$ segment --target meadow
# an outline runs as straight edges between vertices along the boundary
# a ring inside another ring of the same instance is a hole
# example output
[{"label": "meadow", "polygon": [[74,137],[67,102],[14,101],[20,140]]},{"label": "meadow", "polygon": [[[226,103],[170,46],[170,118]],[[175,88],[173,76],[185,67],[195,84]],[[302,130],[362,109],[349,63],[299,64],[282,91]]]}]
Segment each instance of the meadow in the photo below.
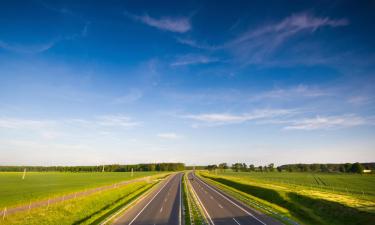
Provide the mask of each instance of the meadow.
[{"label": "meadow", "polygon": [[324,191],[347,195],[355,195],[356,197],[375,201],[375,175],[348,174],[346,173],[339,174],[333,173],[313,173],[291,172],[240,172],[226,171],[224,172],[217,172],[218,175],[235,177],[249,179],[261,183],[274,184],[286,186],[300,187],[304,189],[315,189],[319,191]]},{"label": "meadow", "polygon": [[371,175],[337,174],[328,174],[320,173],[312,174],[308,173],[250,172],[201,172],[197,173],[203,178],[244,202],[279,219],[281,218],[285,223],[294,224],[294,222],[306,224],[372,224],[375,220],[375,203],[374,199],[375,181],[375,176]]},{"label": "meadow", "polygon": [[131,172],[84,172],[80,173],[64,172],[30,172],[26,173],[25,179],[22,179],[22,172],[0,172],[0,208],[6,207],[10,207],[21,204],[26,204],[32,201],[54,197],[83,190],[111,184],[152,175],[159,174],[159,172],[134,172],[132,177]]},{"label": "meadow", "polygon": [[121,208],[129,204],[145,192],[156,184],[156,181],[147,182],[145,181],[140,181],[113,189],[100,192],[54,204],[49,206],[40,207],[6,216],[4,219],[0,220],[0,224],[8,225],[12,224],[33,225],[43,225],[56,224],[57,220],[59,225],[78,224],[99,224],[108,217]]}]

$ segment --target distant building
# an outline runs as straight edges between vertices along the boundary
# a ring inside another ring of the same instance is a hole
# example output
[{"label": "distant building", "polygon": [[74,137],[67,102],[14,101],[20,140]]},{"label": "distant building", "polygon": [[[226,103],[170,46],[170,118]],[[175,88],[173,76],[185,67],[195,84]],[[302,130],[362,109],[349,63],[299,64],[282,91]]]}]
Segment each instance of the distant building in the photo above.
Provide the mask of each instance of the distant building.
[{"label": "distant building", "polygon": [[363,173],[371,173],[371,170],[367,169],[365,169],[364,168]]}]

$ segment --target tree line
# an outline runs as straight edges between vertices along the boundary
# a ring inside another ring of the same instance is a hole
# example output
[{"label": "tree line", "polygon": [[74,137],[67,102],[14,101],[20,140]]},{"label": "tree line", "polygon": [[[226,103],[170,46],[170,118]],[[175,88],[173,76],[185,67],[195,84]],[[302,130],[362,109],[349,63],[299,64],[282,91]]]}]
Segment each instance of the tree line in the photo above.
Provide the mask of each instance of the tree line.
[{"label": "tree line", "polygon": [[127,165],[113,164],[109,165],[87,166],[0,166],[0,172],[22,172],[25,168],[27,171],[42,172],[101,172],[120,172],[141,171],[181,171],[185,169],[184,163],[152,163],[148,164],[137,164]]},{"label": "tree line", "polygon": [[290,172],[330,172],[353,173],[363,173],[363,170],[371,170],[373,174],[375,170],[375,163],[361,163],[356,162],[356,163],[329,164],[292,164],[282,165],[275,168],[274,162],[264,166],[256,166],[252,164],[247,165],[246,163],[235,163],[230,166],[226,163],[214,164],[206,166],[205,169],[210,170],[216,170],[216,169],[224,171],[227,169],[231,169],[236,172],[272,172],[277,171],[281,172],[285,171]]}]

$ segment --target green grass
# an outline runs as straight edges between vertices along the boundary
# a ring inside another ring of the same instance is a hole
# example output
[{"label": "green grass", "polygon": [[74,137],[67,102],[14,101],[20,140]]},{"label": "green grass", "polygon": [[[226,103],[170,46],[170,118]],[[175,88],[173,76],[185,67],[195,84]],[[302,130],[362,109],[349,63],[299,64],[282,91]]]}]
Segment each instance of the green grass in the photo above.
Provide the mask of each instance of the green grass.
[{"label": "green grass", "polygon": [[15,205],[28,203],[29,201],[33,201],[65,194],[86,189],[107,185],[123,181],[147,176],[157,174],[157,172],[134,172],[134,176],[132,177],[130,172],[126,172],[82,173],[58,172],[28,172],[24,180],[22,180],[22,173],[16,172],[0,172],[0,208],[6,207],[10,207]]},{"label": "green grass", "polygon": [[61,225],[76,224],[98,224],[113,213],[129,203],[136,198],[141,195],[155,184],[155,182],[149,183],[144,181],[134,183],[114,189],[100,192],[87,196],[51,205],[49,208],[45,207],[41,207],[30,210],[30,212],[21,212],[10,215],[5,218],[5,220],[0,220],[0,224],[8,225],[12,224],[33,225],[44,225],[57,224]]},{"label": "green grass", "polygon": [[218,175],[238,177],[249,179],[257,182],[281,185],[284,186],[300,186],[303,188],[314,189],[342,194],[356,195],[356,197],[375,201],[375,175],[346,174],[315,173],[281,172],[237,172],[228,171],[224,172],[217,172]]},{"label": "green grass", "polygon": [[[372,191],[366,187],[357,187],[357,185],[366,185],[373,186],[374,179],[370,176],[350,175],[341,175],[297,173],[243,173],[229,172],[213,174],[213,173],[202,172],[199,174],[207,179],[215,182],[218,186],[223,185],[228,188],[230,188],[246,200],[240,199],[246,203],[254,203],[262,205],[283,216],[287,216],[293,220],[305,224],[371,224],[375,219],[375,203],[372,199]],[[311,180],[315,180],[314,176],[319,176],[318,180],[326,185],[345,185],[352,190],[360,190],[364,189],[368,190],[365,197],[361,195],[350,193],[333,191],[329,188],[315,188],[308,185]],[[288,179],[295,182],[284,182]]]}]

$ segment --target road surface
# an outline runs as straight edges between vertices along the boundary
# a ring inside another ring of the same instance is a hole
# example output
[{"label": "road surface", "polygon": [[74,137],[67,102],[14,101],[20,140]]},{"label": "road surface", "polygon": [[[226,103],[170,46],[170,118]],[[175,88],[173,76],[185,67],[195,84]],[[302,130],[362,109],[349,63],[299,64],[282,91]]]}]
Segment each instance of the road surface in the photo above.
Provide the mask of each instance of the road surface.
[{"label": "road surface", "polygon": [[162,183],[160,184],[158,188],[154,190],[132,208],[128,210],[116,220],[113,224],[120,225],[182,225],[182,216],[181,212],[182,208],[181,195],[181,185],[182,173],[178,173],[168,178]]},{"label": "road surface", "polygon": [[282,223],[272,218],[246,206],[245,205],[230,197],[221,191],[203,181],[194,174],[190,172],[188,176],[193,188],[202,204],[207,217],[209,221],[210,225],[281,225]]}]

